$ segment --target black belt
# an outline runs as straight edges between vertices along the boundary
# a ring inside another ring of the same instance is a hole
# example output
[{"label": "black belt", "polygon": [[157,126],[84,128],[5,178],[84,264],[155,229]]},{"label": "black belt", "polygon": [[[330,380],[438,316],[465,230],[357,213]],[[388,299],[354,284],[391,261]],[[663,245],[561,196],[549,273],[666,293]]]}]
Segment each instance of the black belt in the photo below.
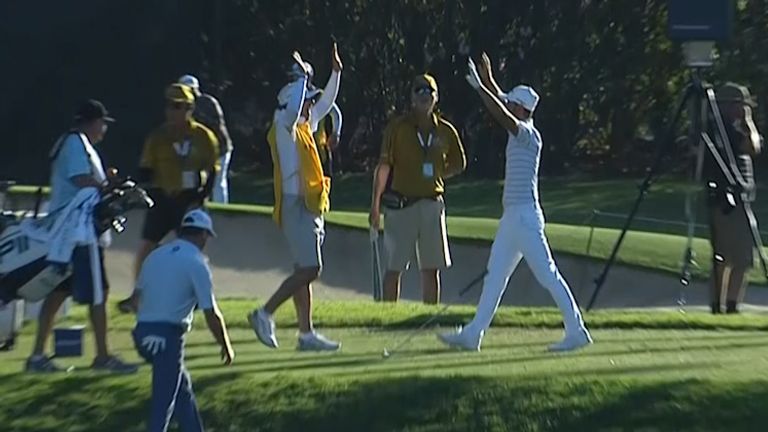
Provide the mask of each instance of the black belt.
[{"label": "black belt", "polygon": [[396,210],[405,208],[410,206],[421,200],[425,200],[438,201],[442,199],[443,195],[441,194],[437,194],[433,196],[425,197],[407,197],[394,190],[388,190],[383,193],[381,199],[381,204],[387,208]]}]

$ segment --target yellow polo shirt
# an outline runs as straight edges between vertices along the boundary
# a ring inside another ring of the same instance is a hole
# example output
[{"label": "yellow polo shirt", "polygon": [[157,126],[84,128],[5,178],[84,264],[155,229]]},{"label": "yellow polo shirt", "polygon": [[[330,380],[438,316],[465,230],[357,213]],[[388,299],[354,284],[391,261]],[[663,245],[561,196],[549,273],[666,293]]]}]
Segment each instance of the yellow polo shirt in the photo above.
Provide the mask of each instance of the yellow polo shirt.
[{"label": "yellow polo shirt", "polygon": [[462,172],[466,169],[466,157],[458,133],[452,124],[436,115],[432,116],[432,133],[419,133],[417,119],[413,114],[409,113],[392,119],[385,130],[380,157],[380,161],[392,167],[392,189],[409,198],[430,198],[444,193],[444,179]]},{"label": "yellow polo shirt", "polygon": [[150,168],[153,172],[153,184],[171,195],[195,186],[184,184],[185,173],[194,173],[199,175],[199,185],[203,185],[207,181],[204,172],[212,169],[214,176],[219,170],[219,144],[213,132],[201,124],[194,121],[189,121],[184,128],[172,128],[165,124],[154,130],[148,137],[145,143],[141,159],[140,166],[144,168]]}]

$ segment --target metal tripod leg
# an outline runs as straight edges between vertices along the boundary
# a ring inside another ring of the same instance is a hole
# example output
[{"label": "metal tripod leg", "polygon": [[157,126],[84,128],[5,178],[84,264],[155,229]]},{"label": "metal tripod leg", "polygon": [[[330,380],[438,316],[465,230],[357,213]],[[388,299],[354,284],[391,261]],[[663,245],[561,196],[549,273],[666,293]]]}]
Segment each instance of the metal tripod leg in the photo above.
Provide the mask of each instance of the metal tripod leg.
[{"label": "metal tripod leg", "polygon": [[676,127],[683,112],[687,105],[689,99],[696,91],[695,85],[689,85],[684,92],[682,96],[672,121],[666,131],[666,135],[659,145],[655,159],[649,170],[647,175],[640,187],[640,190],[632,208],[608,260],[602,272],[595,280],[595,289],[587,305],[586,310],[588,311],[592,309],[603,286],[610,270],[616,259],[619,249],[644,197],[647,193],[653,181],[658,177],[662,162],[664,157],[673,146]]}]

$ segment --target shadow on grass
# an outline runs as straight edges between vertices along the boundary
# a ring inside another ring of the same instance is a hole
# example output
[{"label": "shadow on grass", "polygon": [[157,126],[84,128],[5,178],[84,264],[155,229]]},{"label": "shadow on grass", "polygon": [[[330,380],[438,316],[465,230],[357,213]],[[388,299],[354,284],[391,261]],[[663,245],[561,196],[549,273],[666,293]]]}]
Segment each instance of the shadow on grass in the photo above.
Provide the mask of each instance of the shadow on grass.
[{"label": "shadow on grass", "polygon": [[[768,381],[758,380],[745,383],[728,383],[697,380],[658,382],[609,378],[564,380],[552,379],[489,378],[470,376],[423,377],[417,376],[372,379],[304,378],[281,375],[267,379],[257,379],[234,370],[192,378],[208,431],[387,431],[399,430],[482,431],[527,430],[555,431],[652,430],[656,431],[763,430],[768,417]],[[17,375],[7,377],[0,385],[4,397],[0,420],[4,429],[18,432],[101,431],[111,430],[129,432],[144,430],[149,378],[127,377],[73,376],[62,378]]]}]

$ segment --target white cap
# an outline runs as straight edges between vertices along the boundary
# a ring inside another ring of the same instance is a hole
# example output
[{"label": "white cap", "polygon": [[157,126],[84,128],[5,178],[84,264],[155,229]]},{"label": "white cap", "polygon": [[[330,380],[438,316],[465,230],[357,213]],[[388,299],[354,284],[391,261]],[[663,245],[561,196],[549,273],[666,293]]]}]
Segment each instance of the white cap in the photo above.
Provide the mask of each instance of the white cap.
[{"label": "white cap", "polygon": [[532,113],[535,109],[540,99],[540,97],[532,87],[525,85],[518,85],[511,91],[506,94],[505,99],[509,102],[517,103]]},{"label": "white cap", "polygon": [[[300,77],[304,76],[304,71],[300,68],[298,64],[293,63],[288,74],[291,78],[296,79],[300,78]],[[314,75],[314,70],[312,65],[308,61],[304,61],[305,68],[309,71],[308,75],[310,80]]]},{"label": "white cap", "polygon": [[208,231],[212,236],[216,237],[216,234],[213,228],[212,220],[208,214],[204,211],[200,209],[194,209],[185,214],[182,220],[181,225],[182,228],[186,227],[190,227],[202,229]]},{"label": "white cap", "polygon": [[195,90],[199,90],[200,85],[198,80],[195,76],[187,74],[188,75],[184,75],[178,79],[178,83],[181,84],[188,86],[194,89]]}]

